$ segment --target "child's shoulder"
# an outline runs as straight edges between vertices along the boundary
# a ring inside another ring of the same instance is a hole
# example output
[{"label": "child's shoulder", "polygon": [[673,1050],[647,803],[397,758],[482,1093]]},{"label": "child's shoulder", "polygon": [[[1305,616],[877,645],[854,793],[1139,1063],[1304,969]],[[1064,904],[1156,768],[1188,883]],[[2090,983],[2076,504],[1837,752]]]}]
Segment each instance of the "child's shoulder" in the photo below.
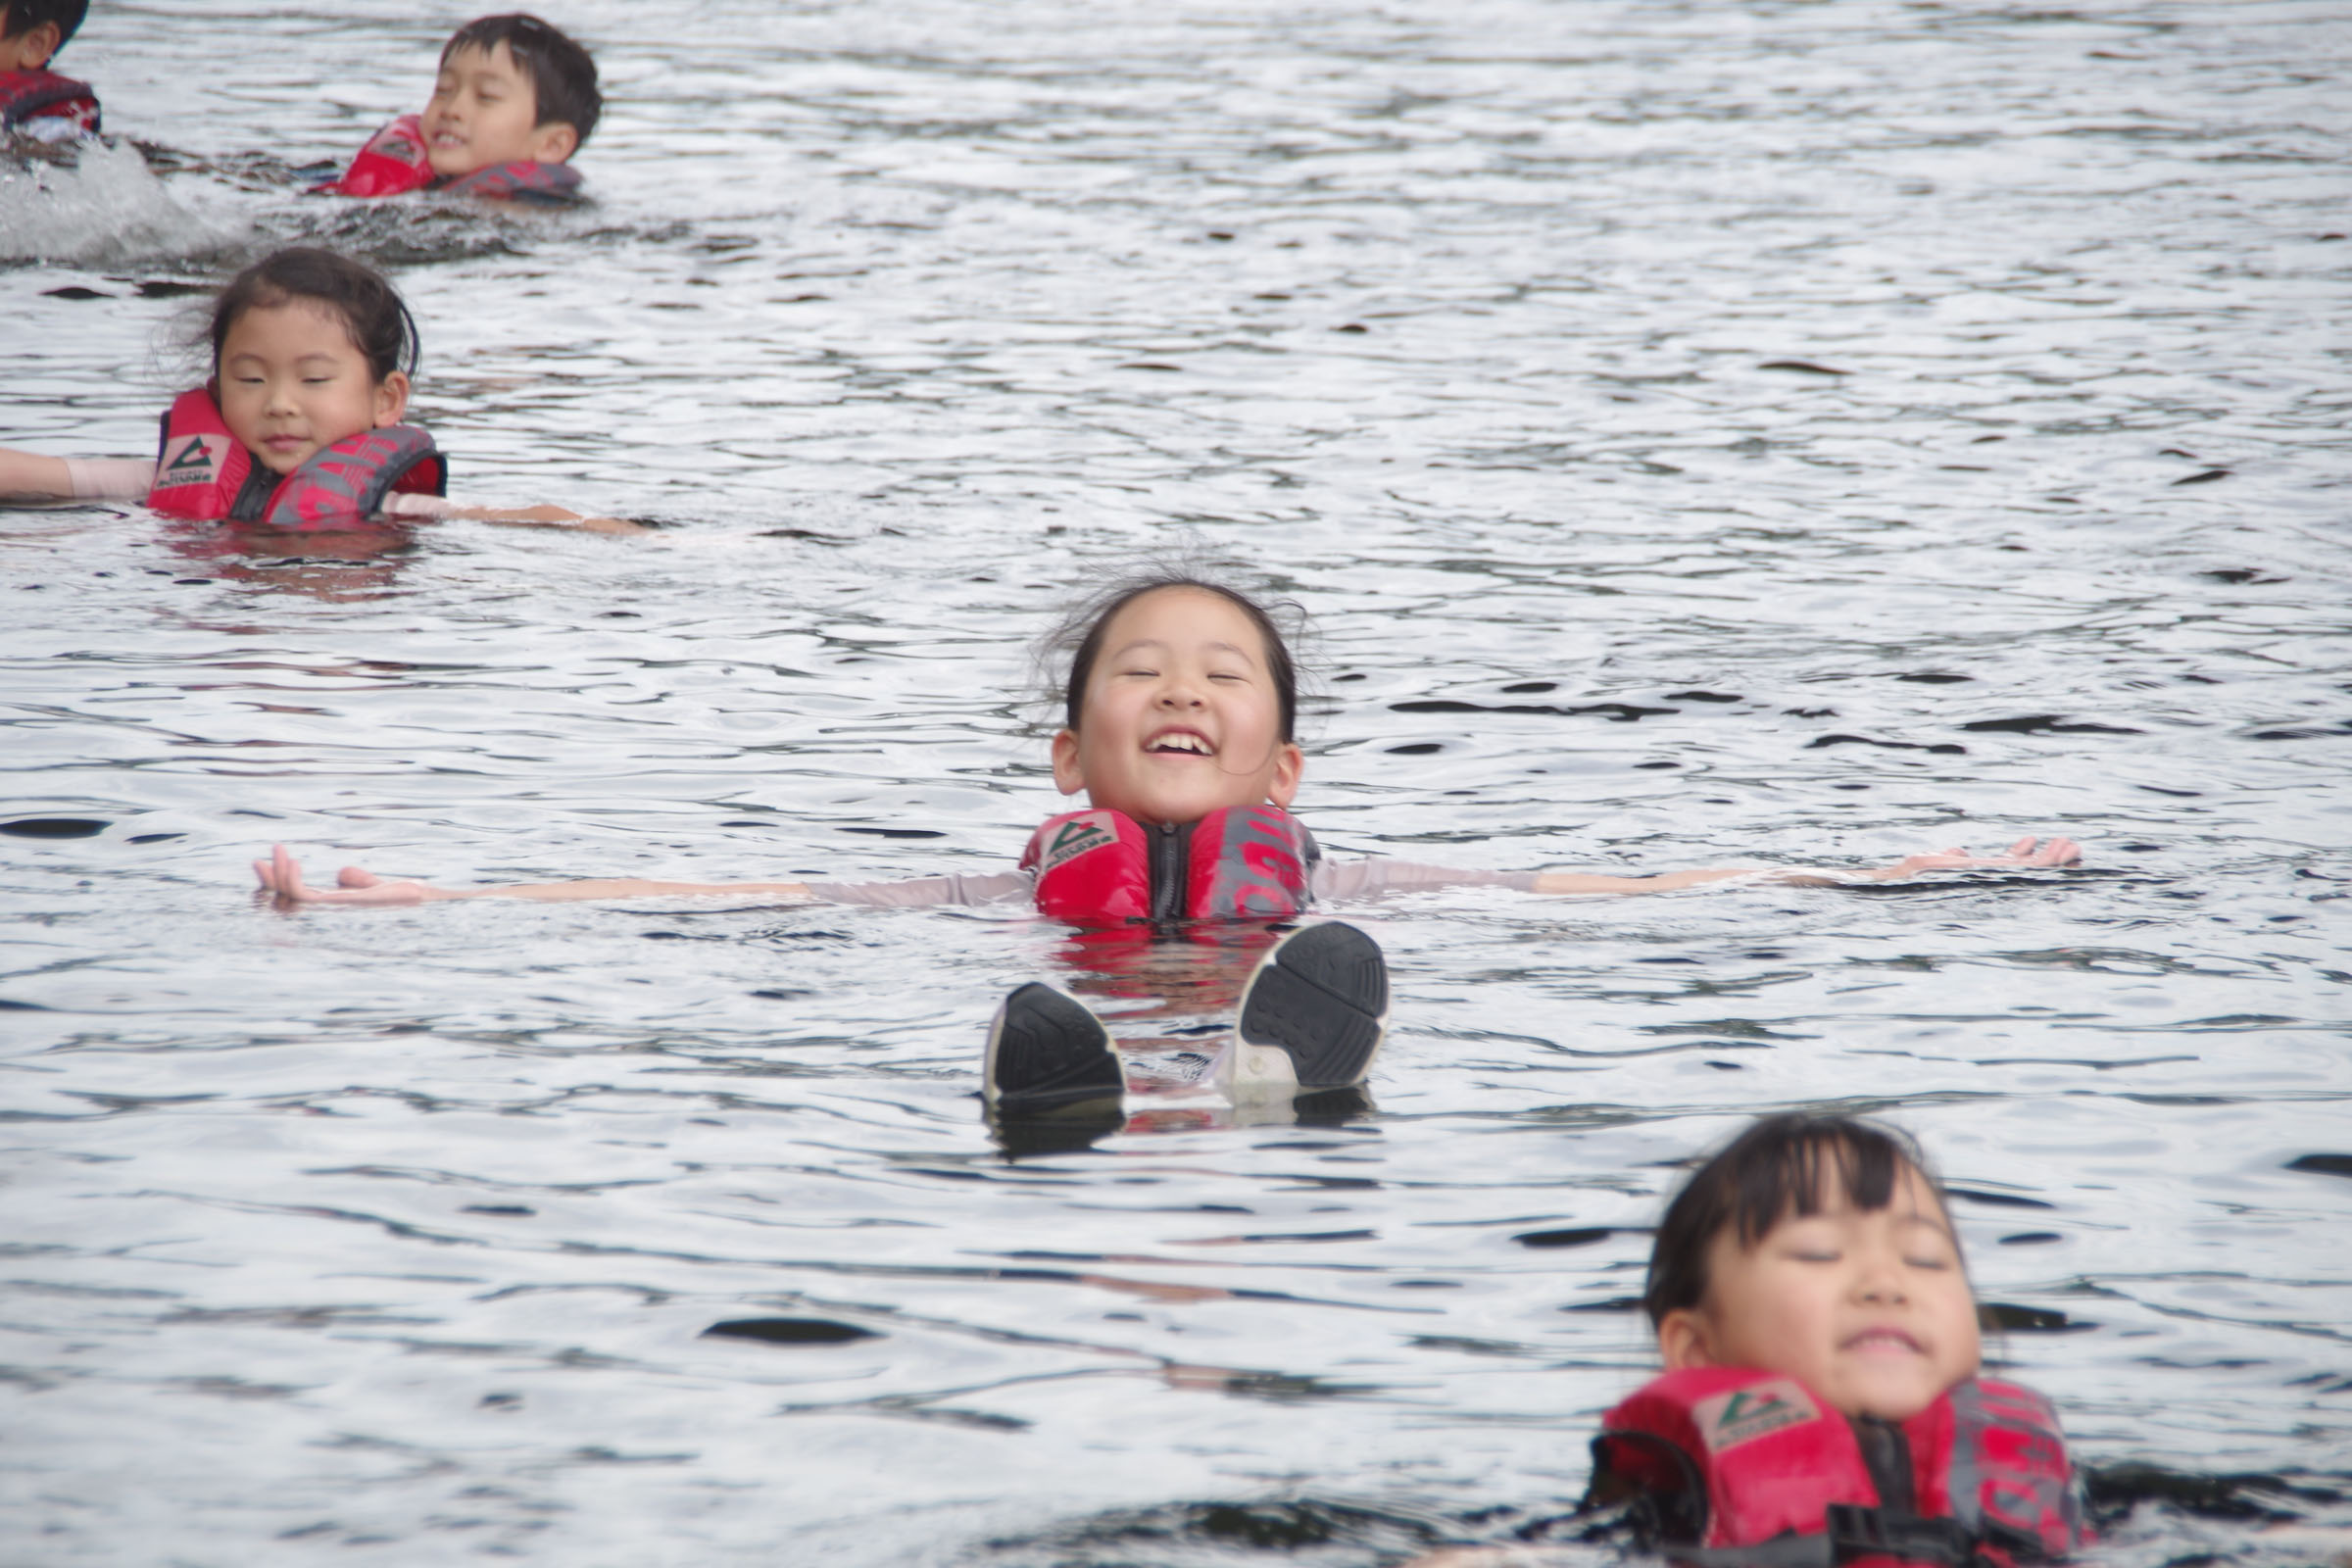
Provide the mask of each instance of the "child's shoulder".
[{"label": "child's shoulder", "polygon": [[97,133],[100,123],[100,108],[94,88],[87,82],[45,69],[0,71],[0,129],[53,140]]}]

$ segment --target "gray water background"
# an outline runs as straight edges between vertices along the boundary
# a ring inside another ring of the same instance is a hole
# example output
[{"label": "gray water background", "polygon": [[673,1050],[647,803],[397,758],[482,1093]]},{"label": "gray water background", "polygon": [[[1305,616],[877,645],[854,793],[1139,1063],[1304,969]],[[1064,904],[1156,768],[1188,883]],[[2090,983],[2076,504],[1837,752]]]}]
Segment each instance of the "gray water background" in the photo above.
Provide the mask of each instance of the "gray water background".
[{"label": "gray water background", "polygon": [[[2059,1402],[2082,1458],[2293,1481],[2278,1511],[2352,1524],[2352,1181],[2294,1159],[2345,1151],[2352,645],[2346,575],[2349,24],[2332,4],[567,4],[550,13],[596,47],[611,100],[576,214],[302,200],[287,176],[421,100],[448,17],[394,4],[108,3],[61,63],[101,82],[110,129],[150,147],[0,178],[0,443],[83,456],[150,451],[190,297],[269,243],[320,236],[391,266],[426,329],[418,412],[455,457],[461,495],[663,518],[641,540],[439,526],[374,559],[287,558],[110,506],[0,514],[6,817],[102,820],[89,838],[0,837],[0,1563],[1371,1563],[1501,1535],[1574,1500],[1594,1417],[1650,1368],[1632,1296],[1673,1164],[1764,1108],[1822,1103],[1885,1113],[1921,1134],[1952,1182],[1981,1296],[2055,1316],[1996,1348]],[[1110,996],[1051,925],[994,913],[643,904],[274,912],[245,870],[265,845],[453,883],[608,873],[706,879],[998,869],[1054,807],[1025,644],[1096,573],[1171,547],[1225,557],[1312,612],[1318,684],[1300,809],[1333,853],[1606,869],[1869,860],[2058,830],[2086,842],[2085,871],[1857,892],[1758,889],[1606,902],[1464,892],[1349,909],[1391,953],[1397,1023],[1358,1118],[1117,1134],[1092,1150],[1007,1160],[973,1098],[984,1020],[1006,987],[1041,974]],[[2312,1561],[2309,1539],[2143,1507],[2101,1560]],[[703,1332],[760,1317],[868,1330],[848,1344],[772,1344]]]}]

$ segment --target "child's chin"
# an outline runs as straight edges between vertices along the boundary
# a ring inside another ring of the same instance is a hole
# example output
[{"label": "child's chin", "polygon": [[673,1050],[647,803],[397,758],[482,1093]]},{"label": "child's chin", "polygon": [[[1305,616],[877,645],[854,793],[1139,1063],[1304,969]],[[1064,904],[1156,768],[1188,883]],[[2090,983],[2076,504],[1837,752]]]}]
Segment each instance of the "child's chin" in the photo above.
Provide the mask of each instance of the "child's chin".
[{"label": "child's chin", "polygon": [[1900,1423],[1918,1414],[1934,1402],[1936,1396],[1933,1391],[1880,1386],[1857,1390],[1849,1400],[1839,1401],[1850,1414],[1869,1416],[1891,1422]]}]

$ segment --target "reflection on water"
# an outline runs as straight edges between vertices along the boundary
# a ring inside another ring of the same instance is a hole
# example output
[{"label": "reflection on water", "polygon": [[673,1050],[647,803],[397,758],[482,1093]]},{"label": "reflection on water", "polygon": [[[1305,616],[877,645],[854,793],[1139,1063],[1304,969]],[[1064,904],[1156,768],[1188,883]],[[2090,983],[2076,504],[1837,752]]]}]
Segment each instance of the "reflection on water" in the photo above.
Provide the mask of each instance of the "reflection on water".
[{"label": "reflection on water", "polygon": [[393,586],[403,559],[416,547],[416,527],[411,523],[384,520],[329,530],[281,531],[257,525],[171,522],[159,530],[164,541],[196,571],[210,571],[220,580],[308,596],[326,602],[349,602],[376,596]]},{"label": "reflection on water", "polygon": [[[163,1],[100,9],[69,57],[138,144],[0,179],[1,443],[88,456],[152,451],[181,310],[247,246],[319,235],[394,267],[425,328],[417,412],[453,457],[453,494],[675,521],[637,540],[439,525],[351,548],[174,532],[129,508],[19,511],[0,520],[7,1172],[5,1557],[64,1561],[459,1555],[877,1563],[1392,1562],[1441,1544],[1533,1536],[1581,1491],[1592,1423],[1649,1364],[1631,1298],[1676,1163],[1760,1108],[1822,1102],[1897,1115],[1941,1158],[2005,1367],[2053,1395],[2115,1511],[2109,1561],[2312,1562],[2352,1516],[2345,1160],[2347,654],[2341,524],[2344,26],[2321,4],[1989,7],[1543,4],[1294,8],[573,6],[612,92],[576,214],[300,198],[294,178],[421,97],[441,23],[378,2],[273,15],[267,49]],[[1233,558],[1317,619],[1303,815],[1328,850],[1503,867],[1854,862],[2055,829],[2089,841],[2084,874],[1578,902],[1466,890],[1349,909],[1390,954],[1397,1022],[1364,1103],[1221,1116],[1180,1095],[1138,1098],[1131,1120],[1007,1149],[979,1113],[982,1027],[1012,984],[1056,978],[1162,1055],[1200,1051],[1247,950],[1103,947],[1007,911],[478,904],[279,914],[245,891],[264,844],[455,884],[590,874],[875,877],[1001,868],[1056,808],[1023,644],[1102,567],[1183,547]]]}]

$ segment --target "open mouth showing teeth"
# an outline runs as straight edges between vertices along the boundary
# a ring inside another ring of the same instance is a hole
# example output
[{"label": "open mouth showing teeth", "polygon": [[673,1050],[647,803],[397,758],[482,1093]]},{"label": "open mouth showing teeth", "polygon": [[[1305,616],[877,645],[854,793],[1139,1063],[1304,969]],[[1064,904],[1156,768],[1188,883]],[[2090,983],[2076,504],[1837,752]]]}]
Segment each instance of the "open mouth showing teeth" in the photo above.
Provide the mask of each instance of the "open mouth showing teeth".
[{"label": "open mouth showing teeth", "polygon": [[1170,753],[1207,757],[1213,754],[1207,742],[1199,736],[1184,734],[1172,734],[1155,738],[1147,748],[1150,753],[1164,754]]}]

